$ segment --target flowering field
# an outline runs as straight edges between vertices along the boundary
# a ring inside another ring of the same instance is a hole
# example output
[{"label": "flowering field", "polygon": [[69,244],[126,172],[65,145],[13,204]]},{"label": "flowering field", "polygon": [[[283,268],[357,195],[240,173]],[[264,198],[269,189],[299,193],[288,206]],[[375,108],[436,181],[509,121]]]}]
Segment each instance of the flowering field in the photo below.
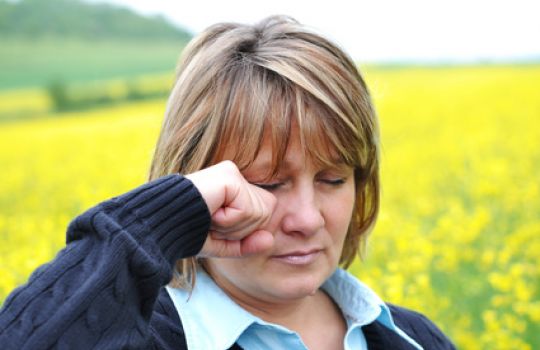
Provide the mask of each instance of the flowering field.
[{"label": "flowering field", "polygon": [[[382,139],[382,207],[379,221],[372,235],[366,261],[354,263],[352,270],[388,301],[417,309],[428,315],[463,349],[540,349],[540,66],[507,67],[367,69],[365,76],[372,89],[381,121]],[[0,303],[14,287],[24,282],[33,269],[52,258],[63,245],[65,227],[73,216],[101,200],[129,189],[144,181],[164,108],[162,99],[57,115],[50,113],[40,118],[0,123]],[[28,94],[28,106],[47,106],[47,100],[32,102],[33,94]],[[0,111],[11,100],[0,93]]]}]

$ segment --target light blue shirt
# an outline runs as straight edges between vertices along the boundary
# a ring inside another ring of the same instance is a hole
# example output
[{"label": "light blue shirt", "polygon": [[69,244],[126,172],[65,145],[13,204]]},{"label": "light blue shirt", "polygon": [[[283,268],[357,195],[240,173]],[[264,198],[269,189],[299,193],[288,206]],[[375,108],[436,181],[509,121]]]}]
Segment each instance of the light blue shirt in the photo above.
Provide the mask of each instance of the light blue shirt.
[{"label": "light blue shirt", "polygon": [[[197,282],[190,296],[186,290],[166,287],[179,314],[184,329],[188,350],[227,350],[236,342],[243,348],[247,350],[266,350],[271,349],[306,350],[307,348],[298,334],[282,326],[266,322],[250,313],[238,305],[221,290],[202,268],[197,271]],[[384,303],[371,289],[344,270],[338,268],[327,281],[323,284],[322,289],[331,297],[341,310],[347,324],[347,330],[344,341],[345,350],[367,350],[367,344],[361,327],[376,320],[399,335],[419,350],[423,348],[395,325],[388,307]]]}]

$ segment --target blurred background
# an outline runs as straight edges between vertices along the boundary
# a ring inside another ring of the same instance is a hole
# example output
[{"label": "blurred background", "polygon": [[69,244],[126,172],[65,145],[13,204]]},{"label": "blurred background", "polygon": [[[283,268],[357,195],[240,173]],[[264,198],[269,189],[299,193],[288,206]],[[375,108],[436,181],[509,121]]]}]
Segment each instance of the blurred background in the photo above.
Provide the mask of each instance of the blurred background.
[{"label": "blurred background", "polygon": [[371,90],[381,122],[382,142],[382,201],[379,221],[372,234],[366,261],[357,261],[350,270],[374,288],[385,300],[420,310],[436,322],[463,349],[540,349],[540,188],[540,36],[539,5],[533,1],[410,1],[318,2],[276,0],[258,3],[238,0],[181,2],[158,0],[87,0],[0,0],[0,305],[12,289],[26,281],[33,269],[51,259],[65,244],[65,227],[74,216],[102,200],[144,183],[180,52],[192,36],[209,25],[220,21],[255,22],[273,13],[289,14],[335,40],[352,55]]}]

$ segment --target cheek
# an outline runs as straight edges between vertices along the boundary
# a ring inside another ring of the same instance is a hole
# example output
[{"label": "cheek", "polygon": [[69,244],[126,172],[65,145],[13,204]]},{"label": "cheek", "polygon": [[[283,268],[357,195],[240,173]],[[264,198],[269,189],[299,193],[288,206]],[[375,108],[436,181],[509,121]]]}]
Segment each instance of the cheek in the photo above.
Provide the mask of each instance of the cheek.
[{"label": "cheek", "polygon": [[243,285],[246,279],[249,280],[252,275],[258,273],[257,268],[262,264],[258,261],[257,256],[252,256],[239,259],[230,259],[208,258],[206,264],[207,270],[212,277],[222,286],[233,285]]},{"label": "cheek", "polygon": [[354,187],[349,190],[345,190],[326,202],[326,211],[325,218],[327,229],[334,240],[337,243],[343,244],[350,225],[353,213],[355,200]]},{"label": "cheek", "polygon": [[330,215],[329,220],[333,220],[336,224],[348,226],[351,220],[353,211],[354,210],[355,196],[354,187],[350,186],[347,186],[326,201],[329,215]]}]

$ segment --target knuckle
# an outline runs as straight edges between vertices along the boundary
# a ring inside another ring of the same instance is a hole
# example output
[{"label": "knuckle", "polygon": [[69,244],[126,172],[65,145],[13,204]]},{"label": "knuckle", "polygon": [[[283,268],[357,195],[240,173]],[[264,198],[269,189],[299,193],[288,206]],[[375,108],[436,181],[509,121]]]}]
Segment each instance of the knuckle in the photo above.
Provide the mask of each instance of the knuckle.
[{"label": "knuckle", "polygon": [[236,165],[233,161],[229,160],[225,160],[220,163],[224,168],[225,169],[233,173],[237,173],[239,171]]},{"label": "knuckle", "polygon": [[256,214],[255,210],[252,206],[248,206],[243,212],[242,215],[243,213],[242,219],[245,220],[249,219],[255,216],[256,216]]}]

